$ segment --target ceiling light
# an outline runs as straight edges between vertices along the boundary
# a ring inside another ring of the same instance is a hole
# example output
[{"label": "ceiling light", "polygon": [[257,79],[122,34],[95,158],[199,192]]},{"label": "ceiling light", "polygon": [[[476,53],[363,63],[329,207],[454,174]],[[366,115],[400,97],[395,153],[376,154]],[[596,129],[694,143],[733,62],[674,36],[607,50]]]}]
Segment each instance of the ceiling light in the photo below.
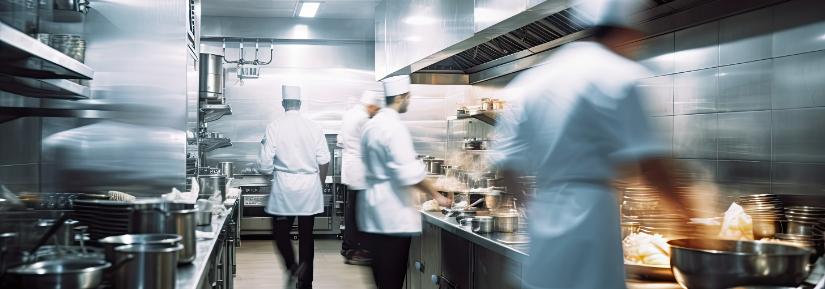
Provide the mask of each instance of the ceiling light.
[{"label": "ceiling light", "polygon": [[315,17],[319,8],[321,4],[320,2],[302,2],[301,1],[298,15],[299,17],[310,18]]}]

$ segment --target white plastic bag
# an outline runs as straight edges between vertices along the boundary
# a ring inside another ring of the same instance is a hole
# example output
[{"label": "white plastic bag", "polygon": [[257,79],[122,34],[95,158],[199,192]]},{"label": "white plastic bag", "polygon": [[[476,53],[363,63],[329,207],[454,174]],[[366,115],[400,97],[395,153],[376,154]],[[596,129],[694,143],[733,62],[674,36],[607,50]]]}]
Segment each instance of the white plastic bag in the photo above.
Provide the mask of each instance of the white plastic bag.
[{"label": "white plastic bag", "polygon": [[751,217],[745,213],[744,209],[739,205],[735,203],[732,203],[728,210],[725,212],[719,237],[723,239],[738,240],[754,240],[753,229],[753,222]]}]

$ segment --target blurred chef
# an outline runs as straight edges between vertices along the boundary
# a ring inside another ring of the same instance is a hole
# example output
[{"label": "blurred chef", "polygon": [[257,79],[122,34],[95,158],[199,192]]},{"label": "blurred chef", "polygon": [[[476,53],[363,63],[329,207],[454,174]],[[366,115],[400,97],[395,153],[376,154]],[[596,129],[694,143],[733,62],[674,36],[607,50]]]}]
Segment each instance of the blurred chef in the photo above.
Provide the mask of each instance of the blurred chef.
[{"label": "blurred chef", "polygon": [[361,136],[364,124],[380,110],[384,103],[384,92],[367,90],[362,95],[359,103],[346,112],[343,118],[341,132],[338,136],[338,146],[343,148],[342,155],[342,170],[341,175],[342,181],[347,187],[345,219],[345,230],[343,235],[342,252],[345,258],[345,263],[355,265],[368,265],[372,262],[368,252],[364,247],[364,239],[358,231],[356,220],[356,196],[358,192],[366,189],[365,168],[362,160],[361,145]]},{"label": "blurred chef", "polygon": [[502,116],[498,127],[495,160],[502,170],[508,190],[520,191],[516,177],[529,173],[536,173],[537,191],[529,206],[529,232],[531,243],[529,257],[523,267],[523,288],[625,288],[619,216],[615,199],[612,194],[611,182],[619,165],[634,164],[640,167],[646,180],[663,194],[672,205],[680,204],[667,156],[670,150],[659,142],[643,110],[636,86],[638,79],[645,77],[647,71],[618,50],[618,45],[640,38],[640,34],[631,28],[629,16],[638,10],[632,0],[581,0],[578,10],[593,18],[593,40],[576,42],[561,47],[547,59],[545,64],[524,72],[507,85],[514,97],[511,106]]},{"label": "blurred chef", "polygon": [[[260,146],[258,168],[261,173],[273,175],[272,188],[265,211],[272,216],[272,228],[276,246],[282,257],[285,266],[288,270],[286,280],[286,288],[296,288],[300,289],[311,288],[313,279],[314,239],[312,233],[315,215],[323,212],[322,183],[326,176],[330,155],[326,140],[320,126],[300,114],[301,103],[300,86],[282,86],[282,92],[285,114],[268,125]],[[299,260],[297,264],[290,238],[290,230],[297,216],[298,221],[299,239]]]},{"label": "blurred chef", "polygon": [[391,77],[383,81],[387,107],[382,109],[364,125],[361,146],[366,172],[367,190],[357,195],[358,205],[357,220],[360,230],[365,233],[372,258],[373,277],[378,289],[401,289],[405,277],[411,236],[418,234],[422,231],[421,217],[415,206],[418,202],[418,190],[430,194],[440,205],[449,206],[450,200],[439,194],[425,178],[426,173],[422,162],[416,159],[417,154],[414,149],[411,135],[408,129],[401,120],[400,114],[407,112],[411,97],[409,92],[410,80],[409,75]]}]

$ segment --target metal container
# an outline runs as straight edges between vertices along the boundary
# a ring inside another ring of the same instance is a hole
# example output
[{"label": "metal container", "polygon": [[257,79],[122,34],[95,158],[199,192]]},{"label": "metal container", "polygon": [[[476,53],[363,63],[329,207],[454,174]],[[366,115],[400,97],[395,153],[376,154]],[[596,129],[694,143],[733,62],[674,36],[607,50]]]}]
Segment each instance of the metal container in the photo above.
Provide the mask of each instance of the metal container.
[{"label": "metal container", "polygon": [[182,240],[182,236],[175,234],[125,234],[127,235],[111,236],[97,241],[103,247],[106,260],[114,264],[117,263],[115,248],[126,245],[155,244],[166,244],[164,245],[172,246],[180,244]]},{"label": "metal container", "polygon": [[740,241],[705,239],[679,239],[668,241],[671,248],[671,266],[677,282],[685,288],[698,289],[714,289],[741,286],[767,285],[774,286],[798,286],[809,274],[810,257],[814,251],[800,247],[773,243],[753,241]]},{"label": "metal container", "polygon": [[234,163],[232,162],[220,162],[219,164],[220,174],[226,177],[227,178],[233,178],[234,174]]},{"label": "metal container", "polygon": [[472,218],[472,231],[476,233],[483,234],[489,233],[493,232],[494,226],[494,221],[493,217],[487,216],[477,216]]},{"label": "metal container", "polygon": [[129,232],[135,234],[161,234],[166,232],[166,222],[168,207],[170,203],[165,201],[162,199],[146,199],[138,201],[134,204]]},{"label": "metal container", "polygon": [[519,218],[518,214],[506,213],[498,214],[494,216],[495,220],[494,221],[494,229],[496,232],[511,233],[518,231],[519,223]]},{"label": "metal container", "polygon": [[72,289],[93,289],[98,287],[102,281],[104,270],[112,266],[110,263],[103,260],[76,258],[36,262],[16,267],[9,269],[7,274],[15,278],[19,285],[19,288],[49,288]]},{"label": "metal container", "polygon": [[204,175],[198,177],[198,182],[200,187],[199,198],[208,198],[218,193],[221,197],[221,201],[225,201],[226,197],[226,177],[222,175]]},{"label": "metal container", "polygon": [[197,242],[195,234],[196,221],[195,220],[195,213],[198,211],[194,209],[185,209],[183,210],[178,210],[170,211],[167,223],[166,233],[180,235],[182,238],[181,243],[183,247],[179,254],[177,262],[182,264],[186,263],[190,263],[195,260],[197,249]]},{"label": "metal container", "polygon": [[223,56],[214,54],[202,53],[200,55],[200,71],[199,84],[200,98],[205,100],[210,103],[224,103],[224,98],[223,94],[224,90],[224,79]]},{"label": "metal container", "polygon": [[197,226],[206,226],[211,225],[212,217],[212,211],[207,211],[199,210],[195,212],[195,221]]},{"label": "metal container", "polygon": [[179,244],[172,246],[165,244],[143,244],[139,245],[126,245],[115,248],[116,258],[120,261],[114,273],[114,289],[172,289],[176,288],[176,284],[178,257],[179,252],[183,250],[183,246]]},{"label": "metal container", "polygon": [[428,173],[431,174],[440,175],[444,173],[442,167],[444,163],[444,160],[440,159],[430,158],[432,159],[424,159],[425,166]]}]

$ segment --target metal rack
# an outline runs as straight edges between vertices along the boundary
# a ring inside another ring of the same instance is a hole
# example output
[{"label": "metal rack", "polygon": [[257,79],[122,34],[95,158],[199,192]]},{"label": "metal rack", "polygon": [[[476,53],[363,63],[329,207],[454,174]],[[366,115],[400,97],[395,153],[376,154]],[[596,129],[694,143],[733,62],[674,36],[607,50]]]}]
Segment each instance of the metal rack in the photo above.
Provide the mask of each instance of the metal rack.
[{"label": "metal rack", "polygon": [[205,104],[200,110],[203,114],[203,122],[210,122],[215,121],[219,119],[225,115],[232,115],[232,111],[231,107],[227,104]]},{"label": "metal rack", "polygon": [[492,126],[495,126],[497,122],[497,113],[490,111],[484,111],[473,114],[459,115],[447,119],[450,120],[454,120],[473,119],[477,119],[483,122]]}]

